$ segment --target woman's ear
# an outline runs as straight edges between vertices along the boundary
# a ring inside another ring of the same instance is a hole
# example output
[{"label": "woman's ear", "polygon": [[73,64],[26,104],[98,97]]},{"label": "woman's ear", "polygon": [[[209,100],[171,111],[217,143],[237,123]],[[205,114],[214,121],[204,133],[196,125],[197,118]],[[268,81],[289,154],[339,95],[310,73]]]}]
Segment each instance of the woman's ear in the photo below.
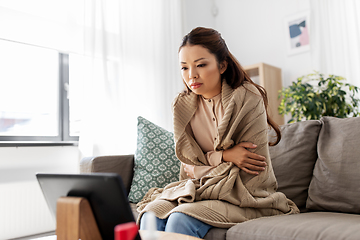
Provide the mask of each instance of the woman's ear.
[{"label": "woman's ear", "polygon": [[226,71],[228,64],[226,60],[224,60],[220,65],[220,74],[222,74]]}]

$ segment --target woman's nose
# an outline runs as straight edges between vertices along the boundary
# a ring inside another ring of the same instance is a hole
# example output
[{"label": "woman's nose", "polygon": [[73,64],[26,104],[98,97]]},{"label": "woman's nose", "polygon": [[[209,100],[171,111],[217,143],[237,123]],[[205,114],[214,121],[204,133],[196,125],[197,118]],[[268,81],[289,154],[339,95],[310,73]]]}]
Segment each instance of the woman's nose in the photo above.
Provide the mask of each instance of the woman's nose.
[{"label": "woman's nose", "polygon": [[198,73],[197,73],[196,69],[192,68],[190,69],[189,70],[189,77],[190,79],[194,79],[198,77]]}]

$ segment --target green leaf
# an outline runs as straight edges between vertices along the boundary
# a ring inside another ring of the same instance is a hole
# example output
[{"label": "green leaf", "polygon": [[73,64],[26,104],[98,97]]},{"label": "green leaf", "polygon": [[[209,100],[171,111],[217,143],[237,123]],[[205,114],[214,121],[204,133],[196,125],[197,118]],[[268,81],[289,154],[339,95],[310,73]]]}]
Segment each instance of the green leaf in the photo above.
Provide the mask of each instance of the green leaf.
[{"label": "green leaf", "polygon": [[[298,78],[296,82],[292,82],[290,86],[279,91],[278,97],[281,101],[279,107],[279,113],[283,115],[287,114],[291,114],[292,118],[288,122],[300,121],[304,119],[319,119],[323,116],[345,117],[358,116],[359,112],[360,99],[354,96],[358,93],[359,88],[355,86],[345,82],[345,78],[340,76],[332,75],[325,77],[324,74],[314,71],[315,72]],[[348,91],[342,88],[344,87],[348,88]]]}]

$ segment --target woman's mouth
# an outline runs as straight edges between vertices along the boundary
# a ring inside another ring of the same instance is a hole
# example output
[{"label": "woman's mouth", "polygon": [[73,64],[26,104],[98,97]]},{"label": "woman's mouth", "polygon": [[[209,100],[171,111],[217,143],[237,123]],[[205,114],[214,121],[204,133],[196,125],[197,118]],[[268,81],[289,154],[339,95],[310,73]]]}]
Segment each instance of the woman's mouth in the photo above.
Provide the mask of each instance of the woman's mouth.
[{"label": "woman's mouth", "polygon": [[200,87],[201,87],[202,83],[193,83],[190,85],[192,89],[196,89]]}]

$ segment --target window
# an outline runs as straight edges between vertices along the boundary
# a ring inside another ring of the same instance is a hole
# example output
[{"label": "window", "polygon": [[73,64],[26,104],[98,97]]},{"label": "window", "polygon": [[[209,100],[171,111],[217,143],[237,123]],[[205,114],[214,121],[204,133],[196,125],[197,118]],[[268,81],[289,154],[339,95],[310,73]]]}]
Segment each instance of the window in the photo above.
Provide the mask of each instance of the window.
[{"label": "window", "polygon": [[[1,65],[0,77],[0,143],[37,141],[46,142],[62,142],[77,141],[79,134],[79,127],[80,117],[77,113],[78,106],[75,101],[69,101],[69,84],[75,85],[74,79],[69,83],[69,55],[54,50],[8,41],[0,40],[0,67]],[[74,107],[70,104],[74,102]]]},{"label": "window", "polygon": [[70,102],[66,105],[69,106],[69,133],[70,137],[78,137],[80,133],[81,118],[82,110],[82,105],[84,85],[84,80],[85,78],[84,73],[88,70],[89,72],[89,65],[86,63],[90,60],[82,55],[76,54],[68,54],[69,62],[69,78],[68,85],[66,82],[65,84],[67,87],[67,98]]}]

